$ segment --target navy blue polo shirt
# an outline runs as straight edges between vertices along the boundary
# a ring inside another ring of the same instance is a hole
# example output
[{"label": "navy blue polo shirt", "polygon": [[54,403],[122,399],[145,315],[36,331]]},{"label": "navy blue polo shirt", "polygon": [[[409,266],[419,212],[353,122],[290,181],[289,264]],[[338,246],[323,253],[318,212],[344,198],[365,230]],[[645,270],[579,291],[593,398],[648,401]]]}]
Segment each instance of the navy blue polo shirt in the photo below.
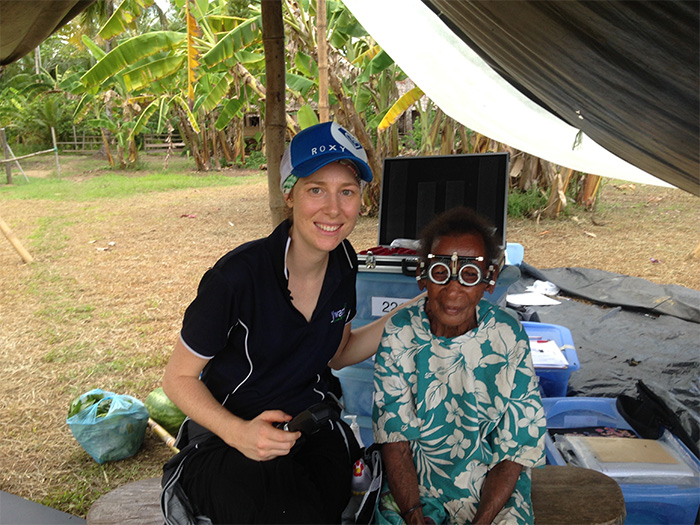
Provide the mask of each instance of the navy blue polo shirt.
[{"label": "navy blue polo shirt", "polygon": [[329,361],[337,351],[345,326],[355,316],[356,302],[355,282],[357,271],[357,257],[349,241],[344,241],[330,253],[325,278],[316,308],[310,322],[293,306],[288,288],[285,262],[289,236],[289,221],[283,221],[269,237],[244,244],[225,255],[203,276],[195,299],[185,311],[181,336],[186,346],[196,354],[210,360],[204,368],[201,378],[217,400],[239,417],[250,420],[265,410],[279,409],[293,416],[323,399],[328,389],[323,377]]}]

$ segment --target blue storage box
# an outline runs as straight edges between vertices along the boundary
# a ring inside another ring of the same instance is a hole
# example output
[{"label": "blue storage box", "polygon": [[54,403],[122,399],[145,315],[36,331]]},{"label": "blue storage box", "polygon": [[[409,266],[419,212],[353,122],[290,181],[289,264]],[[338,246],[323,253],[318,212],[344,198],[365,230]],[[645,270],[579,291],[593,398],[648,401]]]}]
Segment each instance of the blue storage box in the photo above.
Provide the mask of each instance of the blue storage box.
[{"label": "blue storage box", "polygon": [[373,395],[374,391],[373,384],[374,358],[370,358],[362,362],[331,372],[339,378],[343,393],[341,400],[344,406],[342,416],[354,415],[359,426],[361,435],[364,445],[368,446],[374,442],[372,426],[372,419]]},{"label": "blue storage box", "polygon": [[[700,506],[700,460],[691,454],[682,442],[668,432],[660,439],[678,453],[678,457],[683,460],[683,468],[695,473],[694,476],[679,477],[670,475],[666,471],[669,467],[662,464],[644,463],[642,467],[649,469],[641,475],[616,476],[605,472],[619,483],[622,491],[627,511],[626,525],[657,524],[694,524]],[[634,431],[616,409],[616,400],[612,398],[599,398],[570,397],[566,398],[543,398],[543,404],[549,429],[559,430],[586,427],[606,427]],[[567,465],[567,462],[548,432],[546,439],[546,448],[547,464]]]},{"label": "blue storage box", "polygon": [[568,363],[567,368],[559,369],[534,367],[540,382],[540,390],[543,397],[565,397],[567,393],[568,382],[572,372],[580,369],[578,358],[570,330],[563,326],[551,324],[525,321],[521,323],[531,339],[544,339],[554,341],[562,350]]}]

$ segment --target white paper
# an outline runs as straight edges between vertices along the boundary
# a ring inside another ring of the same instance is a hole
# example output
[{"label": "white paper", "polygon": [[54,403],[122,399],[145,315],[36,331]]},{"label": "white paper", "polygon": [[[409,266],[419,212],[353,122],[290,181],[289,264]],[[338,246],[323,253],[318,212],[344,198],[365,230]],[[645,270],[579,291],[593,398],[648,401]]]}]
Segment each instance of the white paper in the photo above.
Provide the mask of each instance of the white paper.
[{"label": "white paper", "polygon": [[550,340],[530,339],[531,352],[533,364],[535,368],[564,368],[568,367],[568,362],[564,354],[555,341]]},{"label": "white paper", "polygon": [[507,303],[517,306],[536,306],[555,305],[560,304],[560,302],[545,295],[534,292],[524,292],[526,293],[510,294],[507,295]]}]

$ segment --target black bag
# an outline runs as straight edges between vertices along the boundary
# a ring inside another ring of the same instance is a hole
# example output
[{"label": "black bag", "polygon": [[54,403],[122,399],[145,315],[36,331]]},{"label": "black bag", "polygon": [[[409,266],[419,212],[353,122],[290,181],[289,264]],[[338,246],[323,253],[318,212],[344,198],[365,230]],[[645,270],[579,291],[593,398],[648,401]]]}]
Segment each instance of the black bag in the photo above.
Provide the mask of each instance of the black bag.
[{"label": "black bag", "polygon": [[640,379],[637,383],[638,399],[623,395],[619,395],[616,402],[617,410],[623,417],[642,438],[649,439],[658,439],[661,435],[664,428],[668,429],[672,434],[679,438],[696,457],[700,457],[698,447],[683,427],[681,422],[677,415],[667,406],[665,402],[645,385]]}]

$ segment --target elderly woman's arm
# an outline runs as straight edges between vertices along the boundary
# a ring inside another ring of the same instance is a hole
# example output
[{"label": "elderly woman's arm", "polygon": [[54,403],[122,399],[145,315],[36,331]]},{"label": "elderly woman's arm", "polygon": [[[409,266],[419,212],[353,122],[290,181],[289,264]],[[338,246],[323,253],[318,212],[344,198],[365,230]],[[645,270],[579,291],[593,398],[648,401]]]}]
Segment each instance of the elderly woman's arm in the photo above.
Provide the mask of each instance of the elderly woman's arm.
[{"label": "elderly woman's arm", "polygon": [[492,523],[495,517],[500,511],[511,496],[522,470],[522,465],[512,461],[504,460],[491,469],[487,475],[483,485],[477,511],[471,524],[488,524]]},{"label": "elderly woman's arm", "polygon": [[[423,524],[424,520],[418,488],[418,480],[411,450],[408,441],[382,444],[382,457],[389,487],[396,503],[400,510],[400,514],[408,524]],[[410,509],[415,509],[408,513]]]}]

